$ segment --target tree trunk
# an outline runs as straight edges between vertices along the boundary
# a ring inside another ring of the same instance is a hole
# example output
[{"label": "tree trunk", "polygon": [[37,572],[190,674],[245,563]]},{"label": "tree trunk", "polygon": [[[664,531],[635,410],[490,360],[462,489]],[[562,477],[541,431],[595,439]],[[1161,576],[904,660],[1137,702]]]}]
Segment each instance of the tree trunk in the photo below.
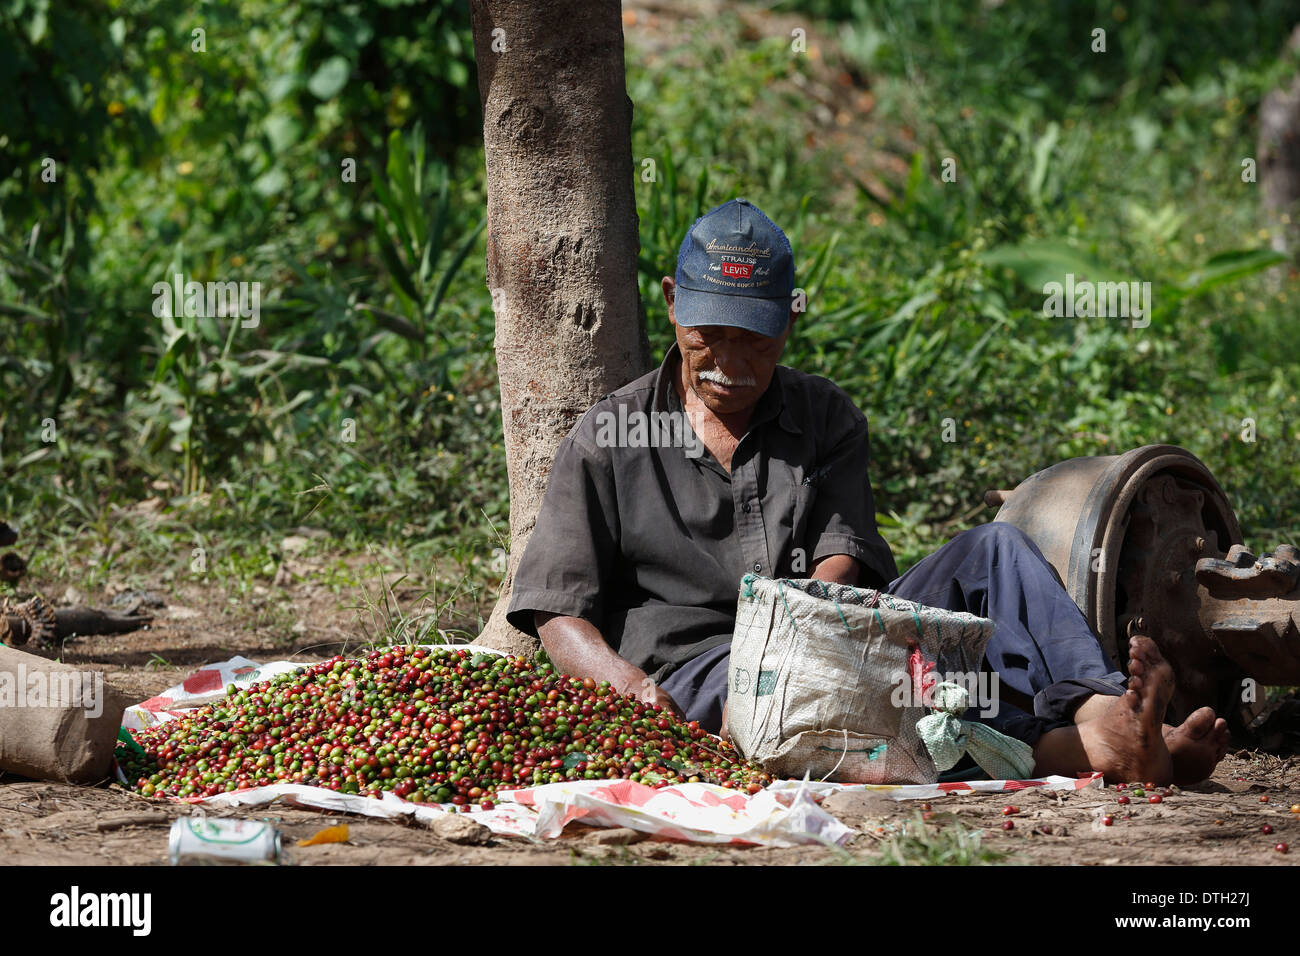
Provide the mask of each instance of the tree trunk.
[{"label": "tree trunk", "polygon": [[[1270,231],[1272,249],[1295,256],[1299,226],[1295,218],[1300,197],[1300,75],[1295,75],[1288,85],[1271,91],[1263,100],[1259,109],[1258,177],[1262,193],[1261,202],[1266,224]],[[1300,26],[1292,33],[1282,54],[1283,58],[1300,56]],[[1291,217],[1288,224],[1283,215]],[[1282,280],[1276,277],[1279,287]]]},{"label": "tree trunk", "polygon": [[637,292],[638,237],[630,140],[631,104],[625,89],[621,13],[619,0],[470,0],[483,117],[487,184],[487,278],[495,314],[495,341],[510,492],[510,557],[499,600],[478,642],[511,653],[532,653],[536,643],[504,621],[511,581],[539,511],[555,449],[576,419],[602,396],[649,370],[650,354]]}]

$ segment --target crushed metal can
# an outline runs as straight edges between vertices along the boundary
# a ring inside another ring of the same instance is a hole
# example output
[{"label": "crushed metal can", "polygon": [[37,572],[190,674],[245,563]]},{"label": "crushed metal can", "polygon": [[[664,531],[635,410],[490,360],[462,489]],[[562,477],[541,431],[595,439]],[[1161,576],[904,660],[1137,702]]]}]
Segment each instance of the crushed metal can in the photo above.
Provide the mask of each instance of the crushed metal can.
[{"label": "crushed metal can", "polygon": [[281,836],[277,828],[266,822],[234,819],[218,819],[199,816],[177,818],[171,827],[169,841],[169,857],[172,865],[233,865],[246,864],[277,865],[282,862]]}]

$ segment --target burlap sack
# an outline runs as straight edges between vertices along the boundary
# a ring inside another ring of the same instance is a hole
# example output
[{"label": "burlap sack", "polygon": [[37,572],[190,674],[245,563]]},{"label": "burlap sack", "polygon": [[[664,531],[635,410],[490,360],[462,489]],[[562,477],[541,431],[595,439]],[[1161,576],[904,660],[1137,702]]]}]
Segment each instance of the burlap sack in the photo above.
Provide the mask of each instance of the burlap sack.
[{"label": "burlap sack", "polygon": [[977,616],[924,606],[876,591],[811,580],[770,579],[748,574],[742,581],[729,668],[728,729],[732,741],[745,756],[777,776],[865,783],[932,783],[938,778],[935,766],[915,727],[926,711],[909,668],[909,657],[917,651],[940,674],[978,674],[993,623]]},{"label": "burlap sack", "polygon": [[75,783],[92,783],[107,778],[127,698],[104,680],[102,673],[53,662],[37,656],[0,645],[0,770],[30,778]]}]

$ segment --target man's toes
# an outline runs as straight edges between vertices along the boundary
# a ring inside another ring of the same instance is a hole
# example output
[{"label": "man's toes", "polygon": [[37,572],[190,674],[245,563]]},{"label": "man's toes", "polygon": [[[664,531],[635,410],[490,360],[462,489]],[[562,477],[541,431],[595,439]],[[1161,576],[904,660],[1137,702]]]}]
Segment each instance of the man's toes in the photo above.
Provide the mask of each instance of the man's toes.
[{"label": "man's toes", "polygon": [[[1164,659],[1154,641],[1142,634],[1130,638],[1130,687],[1135,687],[1141,695],[1144,709],[1149,705],[1152,713],[1158,712],[1162,718],[1174,691],[1175,681],[1171,665]],[[1138,675],[1137,679],[1132,678],[1134,674]]]},{"label": "man's toes", "polygon": [[1182,784],[1193,784],[1208,778],[1227,751],[1229,735],[1226,720],[1215,717],[1211,708],[1201,708],[1193,713],[1180,726],[1166,728],[1165,741],[1169,748],[1173,761],[1176,782]]},{"label": "man's toes", "polygon": [[1166,662],[1154,640],[1144,635],[1136,635],[1130,638],[1130,659],[1140,661],[1145,667],[1154,668]]},{"label": "man's toes", "polygon": [[1215,743],[1217,755],[1220,760],[1226,755],[1230,745],[1230,732],[1225,719],[1219,718],[1216,722],[1211,732],[1211,736]]},{"label": "man's toes", "polygon": [[1162,654],[1154,640],[1144,635],[1136,635],[1130,638],[1130,659],[1140,660],[1145,667],[1152,669],[1167,667],[1172,669]]},{"label": "man's toes", "polygon": [[1226,729],[1226,722],[1216,717],[1214,710],[1209,707],[1202,707],[1189,715],[1181,725],[1181,729],[1192,739],[1201,739],[1215,731],[1216,727],[1221,726]]}]

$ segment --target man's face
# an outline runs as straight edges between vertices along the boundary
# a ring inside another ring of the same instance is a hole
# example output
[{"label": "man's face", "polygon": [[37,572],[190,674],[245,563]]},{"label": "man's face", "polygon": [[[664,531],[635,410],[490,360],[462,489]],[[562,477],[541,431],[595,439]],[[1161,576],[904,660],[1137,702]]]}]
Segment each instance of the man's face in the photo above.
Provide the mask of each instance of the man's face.
[{"label": "man's face", "polygon": [[753,407],[769,385],[790,333],[795,312],[791,312],[791,321],[779,337],[770,337],[739,328],[723,326],[681,326],[676,321],[674,303],[675,284],[671,276],[662,279],[662,288],[690,387],[713,413],[721,415],[741,413]]}]

